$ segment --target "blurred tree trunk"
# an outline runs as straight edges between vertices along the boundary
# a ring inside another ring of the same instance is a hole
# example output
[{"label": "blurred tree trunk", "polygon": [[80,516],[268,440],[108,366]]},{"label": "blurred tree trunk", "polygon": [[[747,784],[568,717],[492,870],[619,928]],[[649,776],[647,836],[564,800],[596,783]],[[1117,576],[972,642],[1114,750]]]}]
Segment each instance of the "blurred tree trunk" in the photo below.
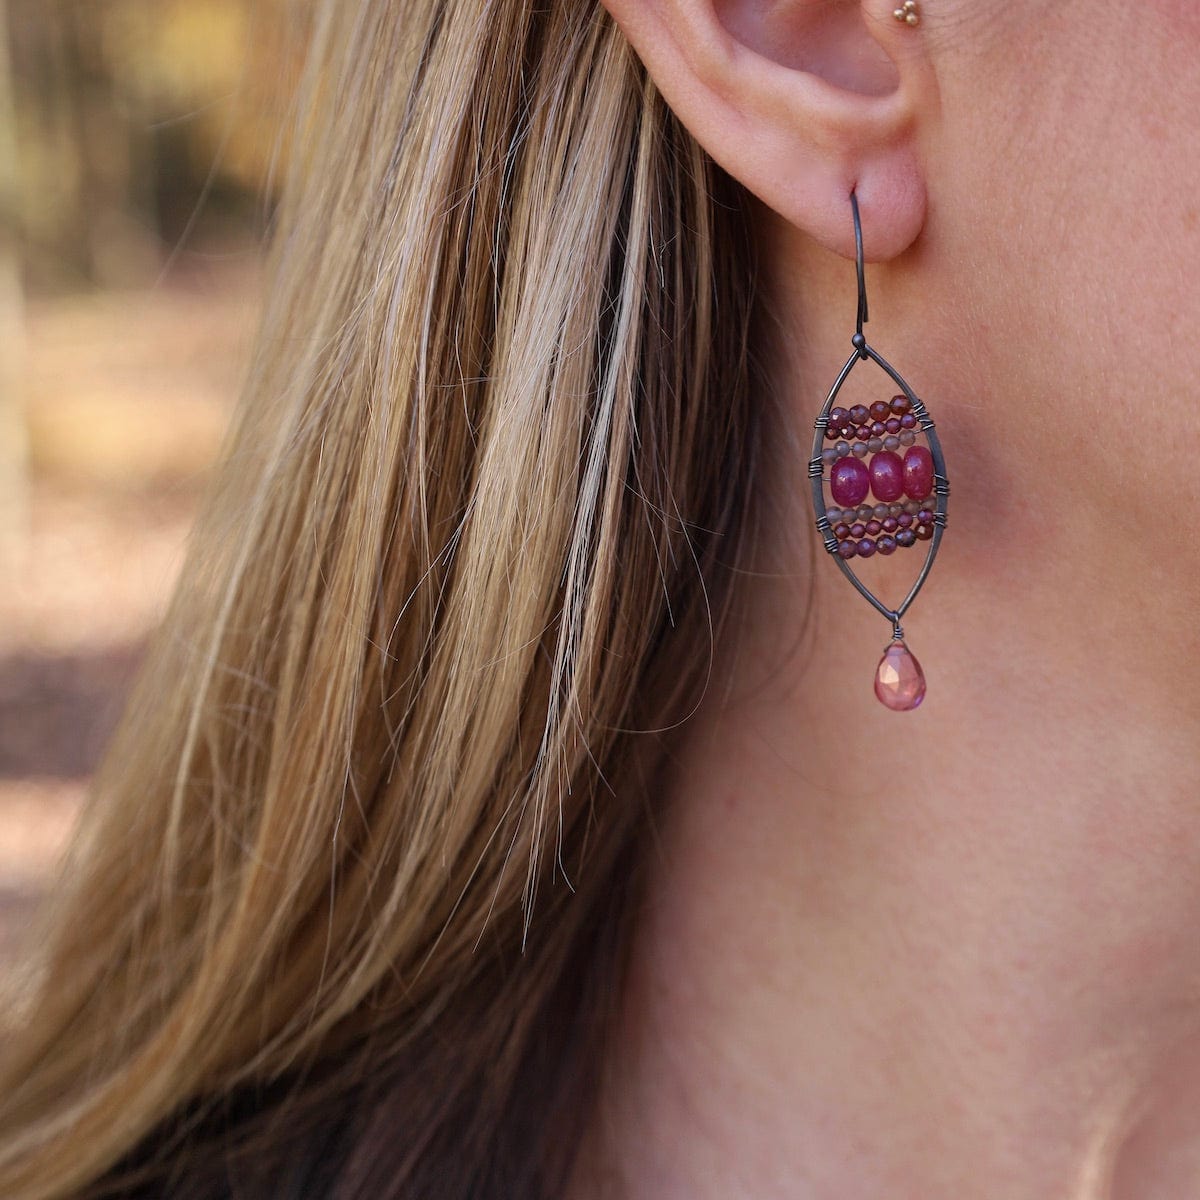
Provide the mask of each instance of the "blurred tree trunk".
[{"label": "blurred tree trunk", "polygon": [[17,175],[16,120],[8,33],[9,28],[7,0],[0,0],[0,565],[21,567],[28,544],[28,444],[21,384],[24,368],[24,310],[18,228],[19,189]]}]

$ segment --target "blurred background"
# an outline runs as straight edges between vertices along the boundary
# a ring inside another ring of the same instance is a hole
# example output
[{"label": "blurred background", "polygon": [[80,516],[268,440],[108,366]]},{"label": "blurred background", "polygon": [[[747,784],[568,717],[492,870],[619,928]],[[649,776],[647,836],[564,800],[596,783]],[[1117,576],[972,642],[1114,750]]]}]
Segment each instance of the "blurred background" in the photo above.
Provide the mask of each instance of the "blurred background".
[{"label": "blurred background", "polygon": [[0,0],[0,961],[11,953],[38,895],[46,889],[143,648],[171,589],[192,518],[239,387],[256,320],[260,288],[260,246],[270,224],[274,152],[304,36],[295,0]]}]

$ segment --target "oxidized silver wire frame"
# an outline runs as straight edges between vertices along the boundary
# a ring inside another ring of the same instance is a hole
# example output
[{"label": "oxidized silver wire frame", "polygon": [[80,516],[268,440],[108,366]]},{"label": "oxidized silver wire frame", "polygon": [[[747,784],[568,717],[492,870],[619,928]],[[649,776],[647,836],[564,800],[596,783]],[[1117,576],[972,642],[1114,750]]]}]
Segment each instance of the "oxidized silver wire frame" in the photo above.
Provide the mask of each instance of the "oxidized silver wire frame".
[{"label": "oxidized silver wire frame", "polygon": [[[903,641],[901,621],[923,586],[933,565],[945,527],[950,487],[941,446],[935,430],[935,423],[924,404],[901,375],[866,341],[862,328],[868,319],[862,232],[856,193],[850,194],[855,234],[858,301],[856,332],[852,338],[853,352],[842,368],[816,420],[812,454],[808,470],[811,482],[817,529],[827,550],[856,589],[893,627],[893,640]],[[901,604],[894,611],[877,598],[838,553],[838,543],[828,519],[824,493],[825,469],[821,456],[828,416],[844,384],[860,361],[873,361],[886,373],[909,399],[920,430],[925,435],[933,462],[935,505],[932,536],[929,542],[925,560],[915,581]]]}]

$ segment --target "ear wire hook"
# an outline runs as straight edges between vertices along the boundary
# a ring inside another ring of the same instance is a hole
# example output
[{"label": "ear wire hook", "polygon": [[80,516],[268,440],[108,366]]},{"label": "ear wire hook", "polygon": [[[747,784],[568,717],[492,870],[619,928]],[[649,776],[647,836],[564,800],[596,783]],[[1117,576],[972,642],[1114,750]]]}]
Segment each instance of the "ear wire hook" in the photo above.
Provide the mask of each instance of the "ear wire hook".
[{"label": "ear wire hook", "polygon": [[851,191],[850,198],[852,208],[855,238],[858,297],[856,336],[853,343],[859,351],[861,357],[866,358],[863,326],[869,320],[865,278],[863,239],[856,189]]}]

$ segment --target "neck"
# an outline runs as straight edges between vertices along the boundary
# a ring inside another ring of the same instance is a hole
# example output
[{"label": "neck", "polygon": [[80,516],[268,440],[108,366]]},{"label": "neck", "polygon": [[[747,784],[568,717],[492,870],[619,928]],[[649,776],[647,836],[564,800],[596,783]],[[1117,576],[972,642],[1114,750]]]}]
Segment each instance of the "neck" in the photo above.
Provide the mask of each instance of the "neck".
[{"label": "neck", "polygon": [[[671,1199],[744,1196],[823,1200],[918,1195],[925,1200],[1182,1200],[1200,1188],[1200,849],[1196,813],[1200,692],[1180,638],[1190,628],[1187,604],[1134,562],[1139,543],[1073,500],[1074,479],[1037,482],[1005,457],[1004,410],[975,387],[973,403],[936,400],[963,396],[954,355],[939,357],[897,321],[881,349],[927,398],[943,439],[953,489],[946,540],[928,585],[903,624],[930,684],[917,713],[891,714],[873,699],[871,677],[891,630],[852,590],[812,537],[804,467],[820,388],[846,356],[845,304],[827,324],[817,312],[790,313],[807,338],[780,354],[778,427],[763,442],[797,451],[763,471],[764,513],[737,640],[720,651],[705,704],[675,749],[670,802],[635,944],[622,1028],[586,1161],[600,1171],[619,1161],[620,1195]],[[882,595],[893,594],[917,569],[899,553],[884,564]],[[794,395],[795,379],[821,382],[808,396]],[[810,262],[795,273],[810,282],[821,268]]]}]

